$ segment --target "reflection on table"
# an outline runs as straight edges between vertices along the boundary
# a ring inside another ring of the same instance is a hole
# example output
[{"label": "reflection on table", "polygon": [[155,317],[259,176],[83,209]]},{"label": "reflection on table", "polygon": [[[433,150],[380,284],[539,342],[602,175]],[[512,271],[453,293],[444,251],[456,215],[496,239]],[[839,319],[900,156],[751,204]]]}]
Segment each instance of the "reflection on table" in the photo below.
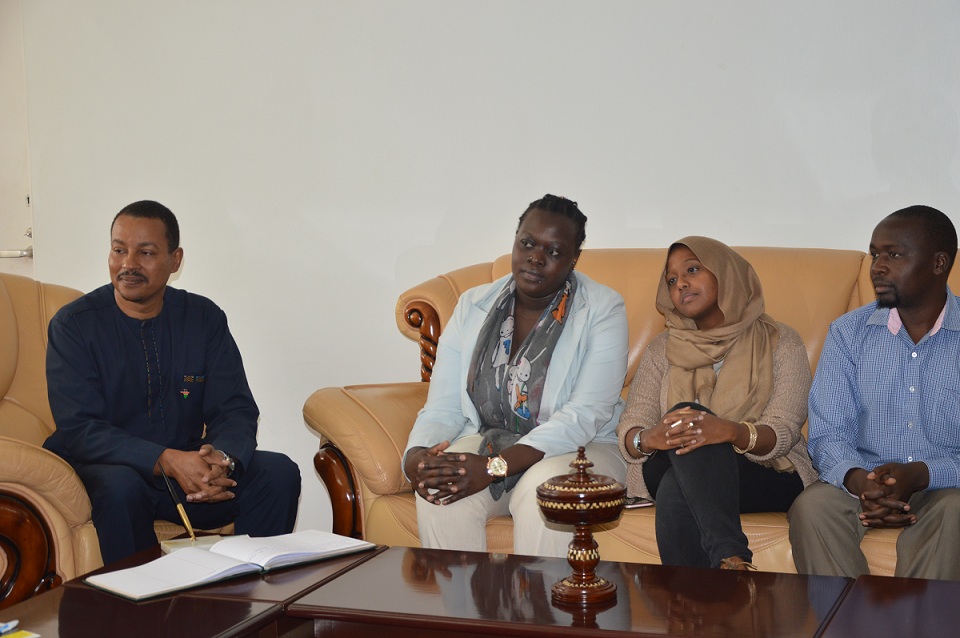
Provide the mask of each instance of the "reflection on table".
[{"label": "reflection on table", "polygon": [[[779,573],[726,571],[628,564],[620,564],[625,576],[632,580],[631,596],[635,599],[633,621],[634,630],[680,636],[718,635],[757,636],[813,636],[828,617],[834,605],[849,585],[848,579],[815,577]],[[818,598],[827,604],[815,604]]]},{"label": "reflection on table", "polygon": [[953,581],[895,578],[880,576],[860,576],[855,583],[823,634],[827,638],[847,638],[860,635],[908,636],[912,638],[939,638],[958,635],[960,629],[960,582]]},{"label": "reflection on table", "polygon": [[101,638],[105,636],[136,636],[140,638],[206,638],[219,635],[245,636],[269,625],[282,616],[282,606],[266,602],[208,599],[175,595],[137,603],[85,586],[73,586],[69,583],[54,590],[24,601],[4,611],[0,617],[5,620],[15,618],[20,621],[20,628],[39,634],[43,638]]},{"label": "reflection on table", "polygon": [[618,585],[616,605],[587,608],[562,608],[551,603],[551,585],[569,574],[570,566],[562,559],[396,547],[390,549],[290,605],[288,613],[301,617],[421,628],[434,630],[528,632],[534,628],[559,634],[572,627],[663,635],[815,636],[850,583],[849,579],[756,572],[737,572],[623,563],[601,562],[597,573]]}]

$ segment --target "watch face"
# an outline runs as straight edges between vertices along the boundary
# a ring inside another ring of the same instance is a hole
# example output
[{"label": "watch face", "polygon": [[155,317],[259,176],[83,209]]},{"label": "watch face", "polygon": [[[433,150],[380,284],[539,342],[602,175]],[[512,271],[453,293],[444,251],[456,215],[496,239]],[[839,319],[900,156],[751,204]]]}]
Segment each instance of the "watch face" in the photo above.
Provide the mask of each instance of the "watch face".
[{"label": "watch face", "polygon": [[235,460],[229,455],[226,452],[220,451],[223,457],[223,460],[228,462],[229,465],[227,473],[228,478],[235,470]]},{"label": "watch face", "polygon": [[505,477],[507,472],[507,463],[502,457],[498,456],[496,457],[492,457],[488,459],[487,467],[488,473],[492,476],[499,478]]}]

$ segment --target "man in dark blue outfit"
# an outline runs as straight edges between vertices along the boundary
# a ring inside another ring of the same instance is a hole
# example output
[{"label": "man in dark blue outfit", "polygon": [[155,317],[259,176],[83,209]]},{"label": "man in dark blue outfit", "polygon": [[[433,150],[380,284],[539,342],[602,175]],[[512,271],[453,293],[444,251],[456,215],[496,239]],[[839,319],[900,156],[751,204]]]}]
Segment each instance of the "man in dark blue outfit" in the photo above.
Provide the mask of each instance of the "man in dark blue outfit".
[{"label": "man in dark blue outfit", "polygon": [[90,496],[103,559],[107,564],[156,544],[153,520],[181,521],[161,476],[161,467],[173,481],[193,525],[204,529],[234,522],[236,533],[260,536],[289,533],[295,524],[300,490],[299,468],[286,455],[255,450],[259,412],[248,385],[239,350],[230,333],[224,312],[209,299],[167,286],[168,278],[179,269],[183,257],[177,220],[169,209],[151,200],[128,205],[116,215],[111,227],[110,282],[61,309],[50,323],[47,359],[49,398],[57,429],[43,445],[69,462],[78,473]]}]

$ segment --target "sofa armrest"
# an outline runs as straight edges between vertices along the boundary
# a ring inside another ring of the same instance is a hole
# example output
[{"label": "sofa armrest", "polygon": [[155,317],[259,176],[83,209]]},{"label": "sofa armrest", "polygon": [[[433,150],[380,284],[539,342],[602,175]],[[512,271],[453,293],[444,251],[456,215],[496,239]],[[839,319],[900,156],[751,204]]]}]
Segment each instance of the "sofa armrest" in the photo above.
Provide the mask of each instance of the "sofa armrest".
[{"label": "sofa armrest", "polygon": [[346,458],[361,480],[358,490],[367,490],[378,495],[392,494],[411,489],[401,469],[401,456],[418,413],[425,403],[429,385],[421,382],[348,386],[340,388],[324,388],[316,391],[306,401],[303,410],[305,422],[326,440],[334,444]]},{"label": "sofa armrest", "polygon": [[0,483],[11,483],[21,485],[35,492],[55,508],[69,526],[74,527],[91,521],[92,509],[88,495],[79,477],[70,465],[60,457],[43,448],[8,437],[0,436]]},{"label": "sofa armrest", "polygon": [[354,538],[363,539],[363,526],[360,496],[354,477],[353,468],[342,452],[331,442],[323,441],[318,452],[314,455],[314,466],[329,495],[332,511],[333,524],[332,529],[333,533]]},{"label": "sofa armrest", "polygon": [[418,330],[419,338],[421,367],[420,372],[422,381],[427,382],[431,381],[441,329],[439,316],[435,308],[425,301],[413,301],[406,305],[403,311],[408,325]]},{"label": "sofa armrest", "polygon": [[[66,528],[77,528],[90,523],[92,510],[88,496],[77,474],[63,459],[45,449],[13,438],[0,436],[0,546],[0,552],[5,558],[0,589],[0,609],[57,586],[63,581],[57,570],[57,546],[63,540],[60,536]],[[61,547],[70,557],[73,552]]]},{"label": "sofa armrest", "polygon": [[35,595],[59,586],[64,581],[56,570],[55,541],[53,531],[35,507],[15,493],[8,492],[7,486],[0,483],[0,562],[3,568],[0,572],[0,610],[8,607]]},{"label": "sofa armrest", "polygon": [[451,316],[461,294],[468,289],[494,280],[494,262],[486,262],[458,269],[424,282],[402,293],[396,304],[396,322],[401,333],[408,338],[420,342],[421,379],[429,382],[436,356],[436,348],[441,331]]}]

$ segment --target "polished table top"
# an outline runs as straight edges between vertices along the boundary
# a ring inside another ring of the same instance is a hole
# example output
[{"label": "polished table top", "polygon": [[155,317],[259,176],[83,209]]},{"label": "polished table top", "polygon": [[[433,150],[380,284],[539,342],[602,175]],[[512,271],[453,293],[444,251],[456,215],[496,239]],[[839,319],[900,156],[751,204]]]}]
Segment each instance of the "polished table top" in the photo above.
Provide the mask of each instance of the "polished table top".
[{"label": "polished table top", "polygon": [[884,577],[880,576],[861,576],[856,581],[834,616],[829,622],[823,634],[824,638],[850,638],[856,636],[891,636],[917,638],[941,638],[960,635],[960,582],[950,581]]},{"label": "polished table top", "polygon": [[250,634],[282,617],[283,609],[279,604],[255,601],[213,599],[190,596],[173,596],[137,603],[85,586],[72,586],[68,584],[29,599],[0,612],[0,620],[19,619],[19,628],[38,634],[43,638],[96,638],[130,636],[141,638],[209,638],[221,636],[242,636]]},{"label": "polished table top", "polygon": [[[82,578],[71,581],[54,590],[29,599],[0,612],[0,620],[19,619],[21,627],[44,637],[94,637],[135,635],[139,638],[175,638],[223,636],[243,636],[284,619],[283,606],[303,594],[330,581],[356,564],[366,561],[386,548],[382,548],[260,574],[248,575],[170,594],[145,601],[135,602],[94,588],[84,583]],[[159,557],[161,549],[157,546],[92,573],[97,573],[136,566]]]},{"label": "polished table top", "polygon": [[[392,638],[425,638],[455,634],[459,638],[486,636],[616,636],[823,636],[831,638],[888,635],[918,637],[960,634],[960,582],[863,576],[856,580],[763,572],[734,572],[624,563],[601,562],[598,573],[618,585],[616,604],[593,608],[564,608],[551,603],[550,585],[571,572],[565,560],[559,559],[395,547],[229,580],[138,603],[91,588],[78,579],[0,612],[0,621],[19,618],[21,627],[47,638],[134,635],[138,638],[284,635],[341,636],[382,638],[386,629]],[[110,570],[142,563],[159,555],[157,548],[110,566]]]},{"label": "polished table top", "polygon": [[550,586],[571,572],[566,560],[558,559],[394,547],[340,575],[334,582],[314,590],[288,606],[287,615],[317,619],[314,635],[379,635],[388,624],[391,637],[436,635],[456,631],[458,636],[481,634],[542,636],[549,635],[590,635],[601,629],[604,636],[622,633],[657,636],[814,636],[821,630],[852,583],[851,579],[762,572],[738,572],[624,563],[600,562],[597,574],[617,584],[617,604],[603,608],[560,608],[551,603]]}]

